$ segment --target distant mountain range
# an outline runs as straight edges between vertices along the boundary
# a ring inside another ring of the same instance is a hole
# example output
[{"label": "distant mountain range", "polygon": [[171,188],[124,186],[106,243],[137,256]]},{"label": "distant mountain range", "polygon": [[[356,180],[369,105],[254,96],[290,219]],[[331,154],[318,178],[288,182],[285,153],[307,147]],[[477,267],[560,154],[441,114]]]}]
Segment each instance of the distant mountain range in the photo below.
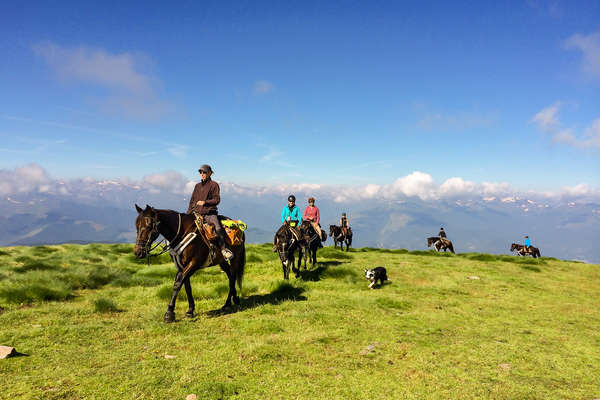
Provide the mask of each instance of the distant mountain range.
[{"label": "distant mountain range", "polygon": [[[600,237],[600,203],[593,198],[576,200],[562,197],[476,196],[424,200],[415,196],[399,196],[393,199],[368,198],[359,196],[336,201],[335,193],[319,192],[319,188],[301,187],[294,191],[302,208],[308,195],[317,194],[317,204],[321,211],[322,227],[337,223],[341,212],[347,212],[354,232],[354,247],[373,247],[426,249],[426,237],[436,235],[440,227],[444,227],[457,252],[508,253],[511,242],[522,243],[524,235],[528,234],[544,256],[600,263],[600,246],[596,246],[596,238]],[[58,182],[50,189],[17,193],[0,199],[0,246],[51,244],[69,242],[81,243],[96,242],[135,242],[135,204],[186,211],[189,199],[185,195],[114,181],[82,181],[68,183]],[[247,238],[250,243],[270,242],[280,222],[280,214],[287,196],[287,191],[253,191],[230,184],[222,184],[222,202],[219,209],[224,215],[244,220],[248,225]]]}]

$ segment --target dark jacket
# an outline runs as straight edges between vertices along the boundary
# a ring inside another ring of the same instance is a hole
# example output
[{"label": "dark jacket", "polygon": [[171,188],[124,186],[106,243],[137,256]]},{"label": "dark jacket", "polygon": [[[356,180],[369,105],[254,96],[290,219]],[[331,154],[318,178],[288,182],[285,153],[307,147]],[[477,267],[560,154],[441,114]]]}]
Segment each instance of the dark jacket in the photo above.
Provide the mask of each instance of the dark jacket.
[{"label": "dark jacket", "polygon": [[[218,183],[209,178],[207,180],[196,184],[190,201],[187,213],[194,211],[202,215],[214,215],[218,214],[217,207],[220,201],[220,189]],[[197,202],[202,200],[206,203],[202,206],[196,205]]]},{"label": "dark jacket", "polygon": [[438,235],[439,237],[446,238],[446,234],[445,231],[441,230]]}]

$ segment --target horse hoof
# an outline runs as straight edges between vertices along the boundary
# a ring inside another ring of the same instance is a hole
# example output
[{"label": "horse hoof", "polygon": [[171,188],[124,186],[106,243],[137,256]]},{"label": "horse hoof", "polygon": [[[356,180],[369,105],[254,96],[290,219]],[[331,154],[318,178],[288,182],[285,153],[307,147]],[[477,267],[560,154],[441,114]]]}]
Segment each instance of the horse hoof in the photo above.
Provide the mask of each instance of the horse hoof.
[{"label": "horse hoof", "polygon": [[189,310],[185,313],[185,317],[188,318],[193,318],[194,316],[194,312],[193,310]]},{"label": "horse hoof", "polygon": [[162,320],[166,323],[170,323],[175,321],[175,313],[172,311],[167,311],[164,316],[164,320]]}]

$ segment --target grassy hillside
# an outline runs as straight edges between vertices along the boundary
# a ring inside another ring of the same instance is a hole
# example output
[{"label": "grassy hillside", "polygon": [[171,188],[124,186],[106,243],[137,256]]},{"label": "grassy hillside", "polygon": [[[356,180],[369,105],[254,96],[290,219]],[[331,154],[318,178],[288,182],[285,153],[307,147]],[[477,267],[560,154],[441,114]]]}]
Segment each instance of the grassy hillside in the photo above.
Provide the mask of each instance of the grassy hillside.
[{"label": "grassy hillside", "polygon": [[[198,317],[184,320],[187,303],[182,292],[176,311],[178,321],[172,325],[161,322],[171,291],[174,268],[166,256],[148,265],[133,258],[132,245],[100,245],[96,244],[0,248],[0,345],[13,346],[26,356],[0,360],[1,399],[183,399],[192,392],[200,399],[450,399],[589,399],[600,398],[600,300],[600,266],[544,258],[540,260],[482,254],[450,255],[419,251],[360,249],[345,253],[329,248],[321,250],[319,266],[303,273],[302,278],[283,283],[280,263],[268,245],[250,246],[241,307],[228,314],[215,313],[224,303],[228,281],[216,266],[199,272],[192,279]],[[370,291],[362,269],[379,265],[386,266],[391,283]]]}]

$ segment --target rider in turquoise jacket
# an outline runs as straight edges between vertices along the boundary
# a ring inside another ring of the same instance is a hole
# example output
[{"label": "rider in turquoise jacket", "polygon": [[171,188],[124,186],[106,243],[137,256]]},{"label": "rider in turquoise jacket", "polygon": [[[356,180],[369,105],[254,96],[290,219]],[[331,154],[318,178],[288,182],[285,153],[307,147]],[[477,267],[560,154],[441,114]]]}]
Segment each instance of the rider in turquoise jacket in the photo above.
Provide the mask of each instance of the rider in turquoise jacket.
[{"label": "rider in turquoise jacket", "polygon": [[298,226],[302,223],[302,219],[300,215],[300,210],[295,204],[295,196],[291,195],[288,198],[288,205],[284,206],[282,211],[281,218],[281,222],[284,223],[288,221],[292,227]]}]

